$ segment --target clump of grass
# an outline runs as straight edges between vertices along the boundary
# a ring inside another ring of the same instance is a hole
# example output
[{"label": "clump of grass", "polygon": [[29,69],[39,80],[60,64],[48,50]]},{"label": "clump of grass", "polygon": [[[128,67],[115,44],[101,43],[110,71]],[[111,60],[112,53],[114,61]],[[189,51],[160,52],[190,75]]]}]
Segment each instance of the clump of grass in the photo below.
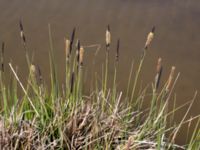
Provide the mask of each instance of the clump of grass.
[{"label": "clump of grass", "polygon": [[[88,96],[83,94],[83,76],[84,69],[83,67],[85,58],[84,53],[88,53],[86,52],[78,39],[76,48],[74,45],[75,35],[75,27],[73,30],[70,40],[65,39],[66,72],[65,70],[66,83],[64,91],[60,90],[60,86],[57,77],[57,73],[52,40],[52,33],[49,25],[50,53],[51,89],[47,90],[47,86],[43,80],[40,68],[33,64],[27,57],[27,61],[30,72],[28,78],[26,87],[22,84],[16,70],[10,62],[9,65],[12,75],[12,85],[5,85],[5,77],[2,69],[0,73],[1,92],[0,95],[3,100],[0,116],[0,148],[3,149],[81,149],[117,149],[121,150],[142,149],[199,149],[200,145],[198,140],[200,133],[198,128],[199,120],[192,137],[188,144],[184,146],[176,145],[174,141],[181,126],[186,123],[198,118],[198,116],[192,118],[188,121],[186,117],[194,101],[196,94],[189,104],[188,110],[179,124],[168,128],[167,125],[167,120],[174,116],[174,113],[184,106],[182,106],[169,111],[168,107],[168,103],[179,75],[175,76],[175,67],[172,67],[169,78],[164,85],[160,85],[161,74],[162,72],[161,58],[159,58],[156,68],[156,77],[152,84],[152,92],[150,98],[146,88],[136,96],[135,91],[137,87],[138,78],[140,75],[144,59],[145,59],[146,51],[153,39],[155,27],[151,31],[148,36],[144,48],[144,55],[141,57],[138,68],[135,72],[135,77],[130,76],[129,82],[133,80],[133,85],[128,84],[128,91],[124,100],[123,97],[123,92],[117,90],[117,65],[119,62],[119,51],[120,41],[118,40],[115,60],[115,72],[112,89],[107,89],[108,71],[108,50],[112,50],[110,26],[107,27],[106,34],[106,61],[101,84],[97,80],[92,93]],[[148,98],[151,103],[148,110],[141,109],[144,98]],[[17,95],[17,83],[25,95],[20,99]],[[20,29],[23,45],[25,43],[22,23],[20,21]],[[71,51],[75,47],[77,51]],[[133,90],[129,94],[129,88]],[[172,136],[165,136],[170,133]],[[9,101],[12,105],[8,106]]]}]

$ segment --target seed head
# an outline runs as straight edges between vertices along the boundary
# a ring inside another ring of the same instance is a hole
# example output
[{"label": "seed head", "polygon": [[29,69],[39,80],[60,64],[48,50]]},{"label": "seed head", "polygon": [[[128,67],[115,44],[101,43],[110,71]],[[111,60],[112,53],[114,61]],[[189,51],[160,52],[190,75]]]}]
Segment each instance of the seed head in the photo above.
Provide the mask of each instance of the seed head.
[{"label": "seed head", "polygon": [[120,61],[119,60],[119,53],[120,43],[120,39],[118,39],[117,44],[116,57],[116,62]]},{"label": "seed head", "polygon": [[82,45],[80,48],[80,64],[82,67],[83,63],[84,51],[84,49]]},{"label": "seed head", "polygon": [[147,49],[148,49],[148,48],[152,41],[154,37],[155,30],[155,26],[154,25],[150,33],[148,34],[147,39],[145,45],[145,47],[143,48]]},{"label": "seed head", "polygon": [[67,39],[65,39],[65,48],[66,60],[68,60],[70,55],[70,41]]},{"label": "seed head", "polygon": [[72,47],[74,40],[75,36],[76,28],[74,28],[71,35],[70,44],[70,55],[72,51]]},{"label": "seed head", "polygon": [[106,48],[109,48],[111,41],[111,35],[110,30],[110,26],[108,25],[106,32]]},{"label": "seed head", "polygon": [[81,48],[80,44],[81,46],[80,41],[81,40],[77,40],[77,49],[76,53],[77,57],[77,61],[78,65],[80,61],[80,46]]},{"label": "seed head", "polygon": [[20,35],[24,45],[25,43],[26,45],[26,38],[25,37],[23,25],[21,20],[19,21]]},{"label": "seed head", "polygon": [[173,77],[174,79],[175,70],[175,66],[172,66],[170,74],[167,82],[166,91],[168,92],[170,89],[172,85]]},{"label": "seed head", "polygon": [[162,66],[162,58],[158,58],[157,67],[156,68],[156,72],[159,73]]},{"label": "seed head", "polygon": [[36,66],[32,64],[30,66],[30,74],[34,79],[36,76]]},{"label": "seed head", "polygon": [[74,83],[75,79],[75,75],[74,72],[72,72],[71,77],[70,90],[71,95],[73,93]]},{"label": "seed head", "polygon": [[4,54],[5,44],[6,43],[2,42],[1,53],[1,69],[4,73]]},{"label": "seed head", "polygon": [[161,77],[162,71],[162,58],[159,58],[157,64],[156,71],[155,84],[155,88],[158,89]]}]

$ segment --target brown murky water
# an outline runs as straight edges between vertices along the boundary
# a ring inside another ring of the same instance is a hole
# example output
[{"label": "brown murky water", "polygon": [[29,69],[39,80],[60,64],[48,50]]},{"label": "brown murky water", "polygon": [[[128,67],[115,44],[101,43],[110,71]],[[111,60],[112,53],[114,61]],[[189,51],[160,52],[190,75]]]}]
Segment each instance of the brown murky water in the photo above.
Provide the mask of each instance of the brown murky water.
[{"label": "brown murky water", "polygon": [[[6,62],[11,61],[19,67],[19,72],[21,79],[27,71],[25,61],[24,51],[20,41],[18,23],[20,18],[22,18],[24,25],[30,51],[34,52],[35,58],[35,63],[41,66],[44,75],[48,78],[49,65],[48,54],[49,47],[48,36],[48,22],[52,27],[57,61],[60,74],[60,78],[63,78],[62,72],[64,65],[64,46],[63,41],[64,37],[69,36],[74,26],[78,29],[78,37],[84,45],[99,44],[103,45],[104,41],[106,24],[110,24],[111,28],[113,44],[111,50],[115,50],[117,38],[121,39],[119,75],[120,80],[119,85],[120,89],[125,89],[131,62],[135,59],[137,64],[147,34],[154,24],[156,27],[156,37],[151,48],[149,49],[142,74],[143,84],[150,83],[154,77],[155,65],[158,57],[162,57],[164,65],[164,73],[163,80],[166,80],[171,66],[175,64],[177,72],[181,72],[181,76],[176,86],[176,90],[178,105],[182,104],[191,99],[195,91],[200,89],[200,34],[200,1],[184,0],[153,0],[149,1],[145,0],[39,0],[22,0],[18,1],[14,0],[0,0],[0,40],[6,42]],[[90,49],[86,49],[88,57],[84,67],[91,70],[91,59],[94,51]],[[200,113],[199,107],[200,103],[198,97],[189,116],[193,116]],[[97,59],[97,68],[101,68],[100,64],[104,61],[103,56],[104,48],[102,48]],[[186,141],[185,132],[181,132],[178,142],[183,143]],[[177,121],[181,119],[178,116],[184,115],[185,109],[177,113]],[[113,71],[111,68],[110,75],[113,76]]]}]

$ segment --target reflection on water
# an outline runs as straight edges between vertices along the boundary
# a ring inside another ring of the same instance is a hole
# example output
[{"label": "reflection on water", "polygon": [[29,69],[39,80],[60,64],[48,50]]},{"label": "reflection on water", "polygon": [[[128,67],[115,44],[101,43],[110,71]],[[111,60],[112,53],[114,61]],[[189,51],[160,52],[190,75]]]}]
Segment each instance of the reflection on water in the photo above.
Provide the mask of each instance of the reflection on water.
[{"label": "reflection on water", "polygon": [[[21,76],[27,72],[25,62],[24,51],[19,36],[18,22],[21,17],[23,20],[30,50],[34,53],[36,63],[41,66],[44,74],[48,78],[48,65],[48,30],[47,26],[49,22],[52,26],[54,38],[54,44],[56,52],[56,56],[60,73],[60,78],[63,78],[62,71],[64,67],[64,46],[63,41],[64,37],[68,37],[74,26],[78,28],[78,37],[84,45],[97,44],[104,44],[105,29],[107,24],[110,24],[112,35],[112,46],[111,51],[115,49],[118,37],[121,39],[120,64],[119,70],[120,82],[120,90],[125,87],[127,79],[126,74],[128,74],[129,68],[133,58],[137,62],[147,34],[154,24],[156,27],[156,37],[151,48],[149,49],[145,63],[142,78],[143,85],[151,82],[154,76],[156,60],[159,56],[163,58],[164,68],[164,75],[163,79],[167,78],[170,67],[174,64],[177,68],[178,72],[181,72],[181,77],[176,87],[178,106],[191,99],[195,89],[200,90],[199,78],[200,76],[200,41],[199,43],[200,36],[199,31],[200,22],[199,18],[200,12],[200,1],[182,0],[183,1],[173,0],[164,1],[160,0],[145,1],[147,0],[55,0],[45,0],[39,1],[25,0],[17,1],[13,0],[9,1],[5,0],[0,0],[0,40],[6,42],[6,62],[12,60],[15,64],[19,66],[19,72]],[[91,68],[90,63],[93,55],[93,51],[88,49],[87,59],[85,65],[89,71]],[[200,104],[197,100],[190,114],[193,116],[199,113],[198,105]],[[101,68],[100,62],[103,62],[103,47],[99,53],[99,57],[96,62],[99,69]],[[177,116],[183,115],[184,110],[177,113]],[[185,138],[180,138],[179,141],[184,142]],[[111,73],[112,76],[112,68]]]}]

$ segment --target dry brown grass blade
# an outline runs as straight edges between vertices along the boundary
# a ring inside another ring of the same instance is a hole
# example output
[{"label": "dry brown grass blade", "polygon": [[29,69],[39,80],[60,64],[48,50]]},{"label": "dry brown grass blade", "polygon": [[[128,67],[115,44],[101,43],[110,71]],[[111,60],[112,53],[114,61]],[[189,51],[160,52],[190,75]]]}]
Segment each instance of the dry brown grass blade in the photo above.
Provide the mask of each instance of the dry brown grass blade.
[{"label": "dry brown grass blade", "polygon": [[9,63],[9,65],[15,77],[22,89],[24,93],[27,97],[27,98],[35,112],[38,117],[39,115],[39,114],[32,101],[28,95],[28,94],[23,85],[16,73],[13,68],[11,63]]}]

